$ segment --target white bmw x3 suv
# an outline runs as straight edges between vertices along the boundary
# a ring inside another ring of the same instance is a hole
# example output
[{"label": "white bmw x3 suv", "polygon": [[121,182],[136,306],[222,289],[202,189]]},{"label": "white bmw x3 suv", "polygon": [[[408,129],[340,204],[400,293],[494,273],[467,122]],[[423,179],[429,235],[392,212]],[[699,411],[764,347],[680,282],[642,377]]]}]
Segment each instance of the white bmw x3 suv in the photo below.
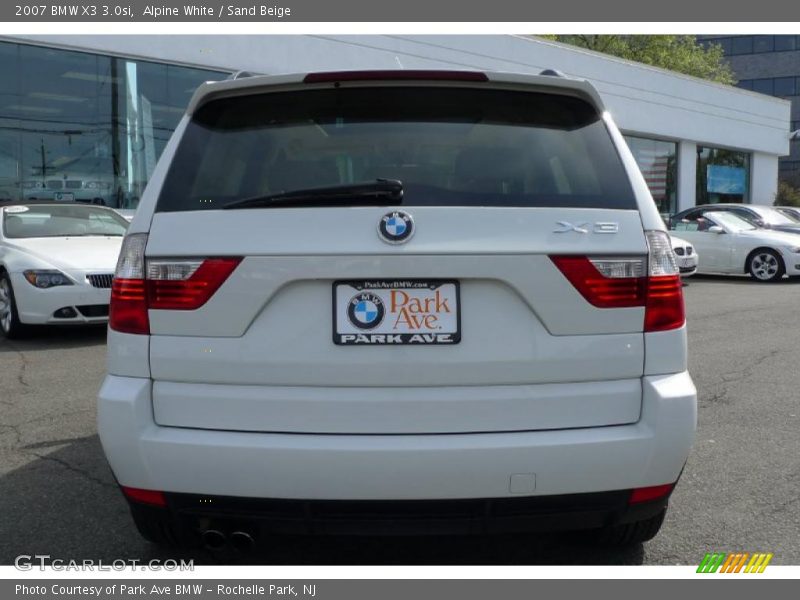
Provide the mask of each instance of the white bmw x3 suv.
[{"label": "white bmw x3 suv", "polygon": [[604,539],[621,544],[647,540],[657,533],[694,439],[697,393],[688,372],[684,307],[679,273],[666,229],[628,148],[592,85],[562,76],[464,72],[390,71],[251,77],[200,86],[160,160],[124,241],[112,289],[107,376],[99,393],[98,421],[102,446],[143,536],[156,542],[249,548],[277,532],[402,534],[593,529]]}]

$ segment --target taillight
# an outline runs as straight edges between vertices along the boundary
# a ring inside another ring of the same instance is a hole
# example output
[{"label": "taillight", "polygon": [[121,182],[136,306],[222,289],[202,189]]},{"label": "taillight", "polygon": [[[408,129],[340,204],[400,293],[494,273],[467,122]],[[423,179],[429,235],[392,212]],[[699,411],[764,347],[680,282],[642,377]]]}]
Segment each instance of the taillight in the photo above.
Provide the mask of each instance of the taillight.
[{"label": "taillight", "polygon": [[682,287],[679,271],[669,235],[662,231],[647,231],[646,236],[649,252],[649,274],[647,300],[646,305],[644,331],[651,332],[671,330],[681,327],[685,322],[685,312]]},{"label": "taillight", "polygon": [[645,332],[663,331],[681,327],[685,320],[682,287],[677,266],[668,235],[660,231],[648,231],[646,234],[649,252],[647,257],[597,257],[562,255],[549,257],[556,266],[590,304],[599,308],[645,307],[643,328]]},{"label": "taillight", "polygon": [[147,241],[147,234],[131,234],[124,238],[112,285],[109,313],[109,328],[119,332],[137,334],[149,334],[149,322],[146,296],[144,254]]},{"label": "taillight", "polygon": [[241,257],[169,259],[145,259],[144,252],[147,241],[147,234],[132,234],[124,240],[112,287],[109,321],[110,329],[124,333],[149,334],[148,309],[171,310],[194,310],[204,305],[226,280],[241,261]]},{"label": "taillight", "polygon": [[589,303],[600,308],[617,308],[642,306],[646,292],[646,261],[645,257],[627,258],[603,258],[597,259],[584,256],[551,256],[552,261]]}]

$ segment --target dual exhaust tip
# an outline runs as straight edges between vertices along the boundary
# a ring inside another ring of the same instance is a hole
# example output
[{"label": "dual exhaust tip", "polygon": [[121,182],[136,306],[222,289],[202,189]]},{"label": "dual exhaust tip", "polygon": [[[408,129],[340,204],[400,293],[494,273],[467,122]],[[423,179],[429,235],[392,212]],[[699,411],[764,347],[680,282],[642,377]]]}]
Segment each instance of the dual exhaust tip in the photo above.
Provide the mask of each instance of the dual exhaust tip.
[{"label": "dual exhaust tip", "polygon": [[203,545],[206,549],[218,551],[223,549],[229,544],[235,550],[242,553],[250,553],[255,547],[255,542],[253,538],[249,533],[242,531],[234,531],[228,536],[221,531],[214,529],[204,530],[201,536]]}]

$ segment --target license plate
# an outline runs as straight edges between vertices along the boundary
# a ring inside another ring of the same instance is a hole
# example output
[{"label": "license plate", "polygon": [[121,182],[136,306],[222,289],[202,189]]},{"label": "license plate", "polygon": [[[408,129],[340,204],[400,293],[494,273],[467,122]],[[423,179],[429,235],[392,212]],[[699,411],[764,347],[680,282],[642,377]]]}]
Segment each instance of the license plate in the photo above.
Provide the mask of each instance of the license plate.
[{"label": "license plate", "polygon": [[55,192],[54,197],[55,201],[72,202],[74,201],[74,193],[60,192]]},{"label": "license plate", "polygon": [[333,342],[339,345],[399,345],[410,344],[429,345],[433,344],[450,345],[460,342],[460,312],[459,283],[454,280],[382,280],[336,281],[333,285]]}]

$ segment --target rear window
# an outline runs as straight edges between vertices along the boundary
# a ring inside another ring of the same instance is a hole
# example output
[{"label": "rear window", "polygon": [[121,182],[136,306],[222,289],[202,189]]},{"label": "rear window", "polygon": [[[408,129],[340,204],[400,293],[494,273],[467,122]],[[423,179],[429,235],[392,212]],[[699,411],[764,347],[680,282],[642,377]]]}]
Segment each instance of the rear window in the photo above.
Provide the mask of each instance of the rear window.
[{"label": "rear window", "polygon": [[633,191],[605,125],[592,106],[579,98],[552,94],[480,89],[418,87],[378,87],[326,89],[262,94],[216,100],[201,107],[190,122],[171,165],[157,205],[157,211],[209,210],[221,208],[227,203],[270,194],[371,181],[379,178],[401,180],[404,189],[403,206],[541,206],[636,209]]}]

